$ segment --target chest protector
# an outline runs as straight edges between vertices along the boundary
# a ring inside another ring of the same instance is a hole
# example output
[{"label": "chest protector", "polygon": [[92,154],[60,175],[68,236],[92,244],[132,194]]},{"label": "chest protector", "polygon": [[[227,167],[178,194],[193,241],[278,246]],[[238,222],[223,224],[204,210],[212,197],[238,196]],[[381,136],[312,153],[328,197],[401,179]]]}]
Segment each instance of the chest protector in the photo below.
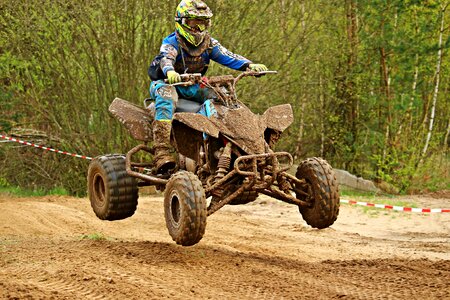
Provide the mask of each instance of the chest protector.
[{"label": "chest protector", "polygon": [[[181,36],[180,36],[177,31],[176,36],[178,44],[178,55],[174,67],[176,72],[181,74],[188,73],[198,73],[205,74],[209,65],[209,60],[212,50],[212,45],[211,38],[209,33],[206,35],[204,40],[199,46],[195,47],[188,42]],[[161,59],[164,57],[160,52],[153,60],[148,70],[148,74],[151,80],[154,81],[160,80],[166,78],[160,66]]]}]

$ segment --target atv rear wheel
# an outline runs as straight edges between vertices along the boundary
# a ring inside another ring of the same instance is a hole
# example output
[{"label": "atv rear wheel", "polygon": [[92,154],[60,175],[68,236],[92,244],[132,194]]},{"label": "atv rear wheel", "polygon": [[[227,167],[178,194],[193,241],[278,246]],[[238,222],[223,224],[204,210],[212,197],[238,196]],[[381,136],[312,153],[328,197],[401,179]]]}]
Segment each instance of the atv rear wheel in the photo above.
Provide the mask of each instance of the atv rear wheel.
[{"label": "atv rear wheel", "polygon": [[299,179],[305,179],[306,185],[299,187],[295,187],[302,189],[304,192],[309,194],[309,196],[297,192],[297,198],[311,203],[311,206],[299,207],[300,213],[307,224],[315,228],[321,229],[329,227],[334,223],[338,216],[340,203],[339,199],[338,184],[332,167],[323,159],[314,157],[301,162],[297,169],[296,176]]},{"label": "atv rear wheel", "polygon": [[91,205],[98,218],[111,221],[124,219],[133,215],[137,207],[138,199],[138,188],[136,179],[130,176],[126,173],[125,162],[125,157],[121,155],[106,155],[95,158],[89,165],[87,180],[88,182],[88,192]]},{"label": "atv rear wheel", "polygon": [[185,171],[179,171],[170,178],[166,186],[164,197],[164,206],[166,223],[169,233],[174,241],[178,244],[185,246],[191,246],[199,242],[202,238],[205,232],[207,212],[206,199],[202,184],[198,177],[192,173]]}]

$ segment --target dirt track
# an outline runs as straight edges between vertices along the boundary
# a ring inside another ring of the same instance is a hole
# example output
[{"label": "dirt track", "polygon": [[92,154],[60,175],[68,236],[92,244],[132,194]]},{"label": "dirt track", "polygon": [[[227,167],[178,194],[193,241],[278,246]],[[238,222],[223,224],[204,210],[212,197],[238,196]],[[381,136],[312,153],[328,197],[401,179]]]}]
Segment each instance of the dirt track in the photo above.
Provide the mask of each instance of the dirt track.
[{"label": "dirt track", "polygon": [[[0,298],[110,299],[157,299],[161,298],[182,299],[328,299],[333,298],[356,299],[450,299],[450,214],[417,214],[386,211],[366,212],[355,206],[342,205],[338,220],[332,227],[324,230],[314,230],[304,223],[295,207],[267,198],[260,198],[254,203],[244,206],[226,207],[209,218],[205,236],[197,246],[185,248],[175,245],[166,230],[163,214],[162,197],[141,197],[136,215],[126,220],[114,222],[99,221],[90,208],[89,200],[66,197],[51,197],[20,199],[0,195]],[[449,208],[450,199],[415,198],[416,204],[440,208]],[[99,233],[106,239],[98,239]]]}]

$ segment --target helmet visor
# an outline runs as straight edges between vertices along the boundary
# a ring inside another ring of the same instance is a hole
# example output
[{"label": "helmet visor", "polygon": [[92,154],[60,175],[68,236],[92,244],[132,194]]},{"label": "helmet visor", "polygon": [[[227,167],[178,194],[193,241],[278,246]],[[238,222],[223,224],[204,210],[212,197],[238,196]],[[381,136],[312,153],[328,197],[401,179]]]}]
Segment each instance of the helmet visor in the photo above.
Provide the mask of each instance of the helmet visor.
[{"label": "helmet visor", "polygon": [[200,31],[200,32],[204,31],[209,28],[209,27],[211,23],[210,19],[189,18],[183,18],[183,25],[184,25],[190,29],[192,29],[196,31]]}]

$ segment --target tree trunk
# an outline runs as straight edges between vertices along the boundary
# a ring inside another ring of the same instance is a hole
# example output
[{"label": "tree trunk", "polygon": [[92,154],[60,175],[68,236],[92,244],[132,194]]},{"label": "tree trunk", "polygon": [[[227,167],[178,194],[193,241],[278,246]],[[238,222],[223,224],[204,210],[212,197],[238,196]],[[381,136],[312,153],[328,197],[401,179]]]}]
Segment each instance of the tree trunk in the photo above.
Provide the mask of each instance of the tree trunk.
[{"label": "tree trunk", "polygon": [[449,142],[450,128],[450,118],[449,118],[446,132],[444,140],[444,144],[443,145],[445,153],[448,151],[449,147],[448,140]]},{"label": "tree trunk", "polygon": [[419,54],[416,54],[415,65],[414,75],[414,79],[412,87],[412,95],[410,99],[410,102],[408,107],[407,116],[409,119],[409,130],[413,129],[412,128],[413,120],[412,115],[412,111],[414,99],[416,95],[417,86],[419,70]]},{"label": "tree trunk", "polygon": [[381,78],[382,76],[381,84],[384,90],[384,94],[386,101],[386,105],[385,109],[387,116],[387,118],[384,130],[385,132],[385,140],[383,148],[383,153],[382,157],[384,162],[386,160],[388,147],[390,138],[390,126],[391,122],[390,101],[391,96],[390,85],[390,81],[389,70],[387,64],[387,55],[384,47],[380,47],[379,52],[380,50],[380,58]]},{"label": "tree trunk", "polygon": [[[305,95],[303,91],[302,92],[301,97],[299,97],[300,105],[300,112],[299,121],[300,123],[298,136],[296,141],[296,145],[293,157],[294,161],[297,161],[300,156],[301,156],[302,152],[302,146],[304,131],[304,122],[305,124],[304,116],[304,112],[306,108],[306,102],[307,100]],[[300,5],[301,5],[301,10],[302,14],[301,25],[303,30],[305,30],[306,26],[306,22],[304,17],[306,9],[303,1]],[[307,71],[306,66],[303,73],[305,79],[307,75]]]},{"label": "tree trunk", "polygon": [[296,147],[294,153],[294,161],[298,161],[296,160],[301,156],[304,131],[304,113],[306,104],[306,100],[303,96],[301,100],[300,117],[299,115],[300,119],[299,131],[296,143]]},{"label": "tree trunk", "polygon": [[327,112],[326,112],[323,86],[323,82],[322,75],[319,69],[319,94],[321,109],[321,115],[322,115],[320,119],[321,131],[321,139],[320,156],[324,158],[325,140],[325,121]]},{"label": "tree trunk", "polygon": [[347,47],[345,76],[342,81],[342,100],[344,100],[344,110],[342,115],[345,131],[349,134],[349,138],[345,139],[345,143],[349,153],[346,156],[345,166],[350,171],[354,171],[353,163],[357,154],[355,145],[358,138],[359,98],[358,97],[358,85],[355,79],[357,75],[357,71],[355,72],[358,62],[359,46],[358,25],[358,12],[357,1],[353,0],[345,0],[346,18]]},{"label": "tree trunk", "polygon": [[[413,80],[411,94],[406,112],[404,117],[401,122],[396,135],[396,140],[400,139],[402,132],[404,126],[407,127],[407,132],[411,132],[413,123],[412,113],[414,100],[416,96],[417,92],[417,86],[419,71],[419,53],[415,53]],[[417,18],[417,14],[414,10],[415,29],[414,31],[417,37],[420,31],[419,24]],[[407,126],[404,124],[408,124]]]},{"label": "tree trunk", "polygon": [[442,52],[443,36],[445,21],[444,23],[445,11],[447,7],[449,5],[447,4],[441,7],[441,23],[439,37],[439,47],[437,61],[435,77],[436,78],[433,96],[431,109],[430,116],[428,131],[426,138],[425,144],[423,148],[421,158],[419,164],[423,163],[423,161],[426,155],[432,135],[435,117],[436,110],[436,106],[439,90],[440,77],[440,73],[442,61]]}]

